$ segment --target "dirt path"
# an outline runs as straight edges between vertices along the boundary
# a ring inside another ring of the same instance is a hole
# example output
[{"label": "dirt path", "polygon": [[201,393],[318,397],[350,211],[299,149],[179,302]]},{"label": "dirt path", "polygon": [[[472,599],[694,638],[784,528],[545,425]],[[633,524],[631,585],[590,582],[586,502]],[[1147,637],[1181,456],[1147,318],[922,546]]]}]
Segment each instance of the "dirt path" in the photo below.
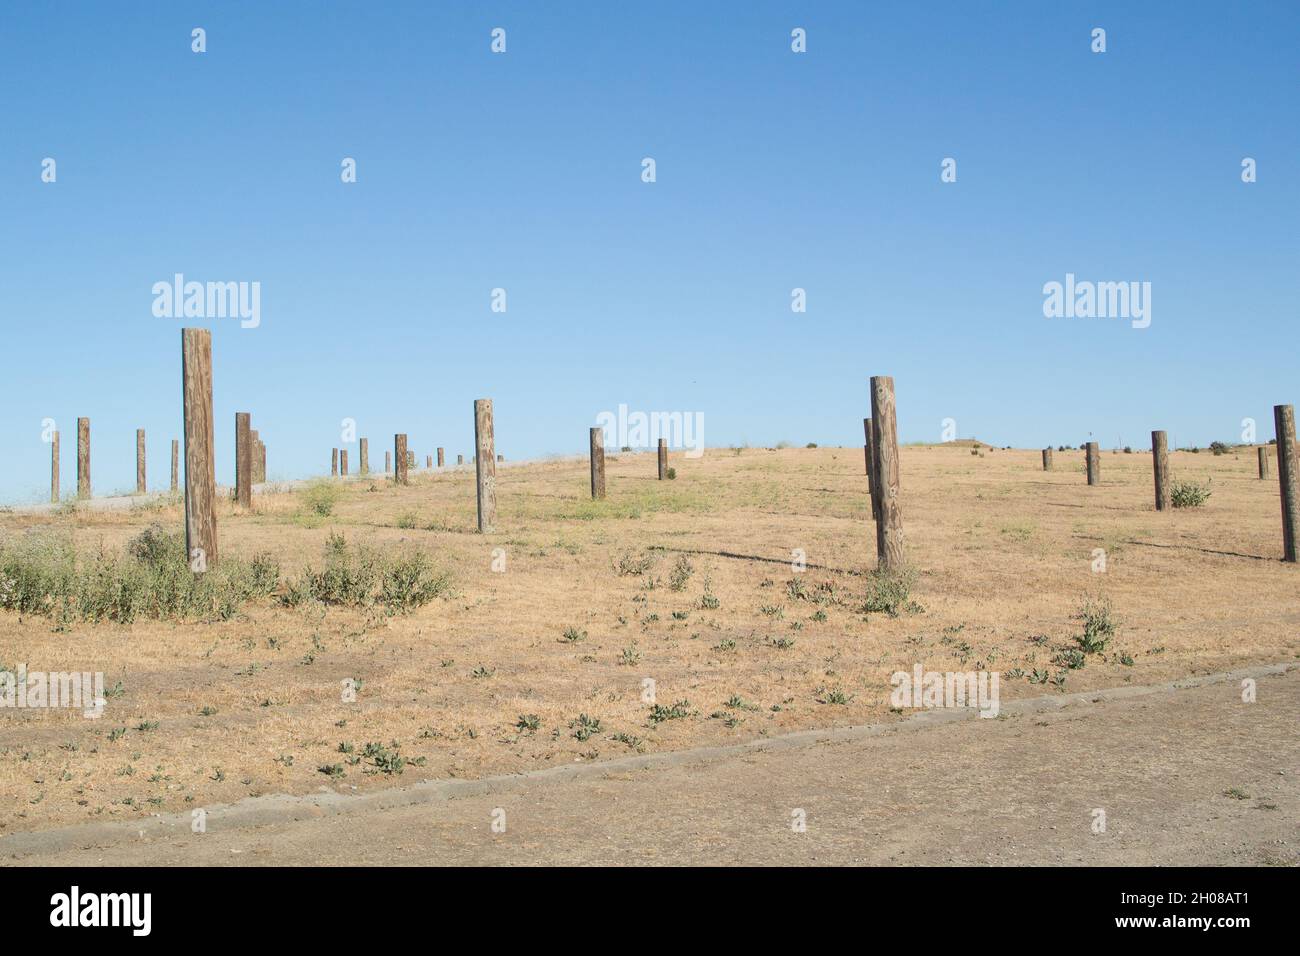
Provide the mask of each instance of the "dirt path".
[{"label": "dirt path", "polygon": [[[896,725],[797,734],[747,745],[639,757],[482,781],[432,781],[358,797],[264,798],[210,811],[205,834],[191,834],[188,817],[159,817],[144,828],[118,822],[0,838],[0,854],[6,864],[118,865],[381,864],[877,864],[1300,865],[1300,667],[1256,668],[1147,688],[1041,698],[1005,705],[1000,720],[932,710]],[[1248,675],[1257,679],[1257,703],[1243,704],[1241,682]],[[1092,832],[1097,809],[1106,811],[1105,833]],[[504,810],[505,833],[493,832],[493,813]],[[791,826],[795,810],[806,812],[806,832]]]}]

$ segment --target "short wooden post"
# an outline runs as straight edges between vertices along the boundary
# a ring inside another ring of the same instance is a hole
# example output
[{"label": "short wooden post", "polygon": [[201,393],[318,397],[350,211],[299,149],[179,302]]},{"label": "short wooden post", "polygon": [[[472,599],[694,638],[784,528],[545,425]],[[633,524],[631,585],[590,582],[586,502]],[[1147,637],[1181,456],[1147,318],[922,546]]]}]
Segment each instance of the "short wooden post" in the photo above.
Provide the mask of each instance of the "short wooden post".
[{"label": "short wooden post", "polygon": [[872,475],[875,480],[877,555],[879,568],[887,571],[901,569],[905,562],[900,501],[899,461],[897,445],[895,394],[892,376],[876,376],[871,378],[872,428]]},{"label": "short wooden post", "polygon": [[1152,450],[1155,491],[1155,506],[1157,511],[1168,510],[1170,497],[1170,479],[1168,463],[1168,452],[1167,433],[1163,431],[1152,431]]},{"label": "short wooden post", "polygon": [[215,565],[217,560],[217,537],[213,407],[212,402],[213,380],[211,357],[211,331],[205,328],[184,328],[182,332],[183,351],[182,360],[185,461],[185,492],[186,546],[192,572],[200,573]]},{"label": "short wooden post", "polygon": [[496,462],[500,463],[504,462],[504,457],[503,455],[498,453],[496,457]]},{"label": "short wooden post", "polygon": [[391,473],[392,469],[391,458],[392,460],[392,453],[388,451],[385,451],[385,456],[384,473],[387,474]]},{"label": "short wooden post", "polygon": [[1042,451],[1042,467],[1043,471],[1049,471],[1053,470],[1053,449],[1050,447],[1045,447]]},{"label": "short wooden post", "polygon": [[257,461],[258,459],[257,474],[258,480],[264,484],[266,480],[266,447],[265,443],[259,440],[257,444]]},{"label": "short wooden post", "polygon": [[665,438],[658,438],[657,458],[658,466],[658,480],[665,480],[667,476],[668,462],[668,455],[667,442]]},{"label": "short wooden post", "polygon": [[251,467],[251,480],[254,485],[264,482],[265,476],[261,469],[261,453],[262,445],[258,429],[250,429]]},{"label": "short wooden post", "polygon": [[1261,446],[1257,449],[1258,463],[1258,475],[1259,479],[1267,479],[1270,475],[1270,459],[1268,446]]},{"label": "short wooden post", "polygon": [[1283,561],[1297,562],[1297,552],[1300,547],[1300,477],[1297,473],[1300,455],[1297,451],[1294,405],[1278,405],[1274,407],[1278,469],[1282,515],[1284,552]]},{"label": "short wooden post", "polygon": [[463,455],[457,455],[457,465],[463,465]]},{"label": "short wooden post", "polygon": [[60,496],[60,477],[59,473],[60,457],[60,434],[57,430],[52,433],[51,454],[51,502],[58,504]]},{"label": "short wooden post", "polygon": [[368,449],[368,439],[363,437],[359,441],[359,473],[363,476],[369,474]]},{"label": "short wooden post", "polygon": [[602,427],[590,427],[589,441],[591,494],[593,499],[604,499],[606,494],[605,471],[604,438],[604,431]]},{"label": "short wooden post", "polygon": [[83,417],[77,419],[77,485],[79,498],[91,498],[90,456],[90,424],[88,418]]},{"label": "short wooden post", "polygon": [[438,447],[436,450],[437,467],[440,468],[444,467],[444,448]]},{"label": "short wooden post", "polygon": [[407,445],[407,436],[403,434],[395,434],[394,439],[395,484],[406,485],[410,482],[408,478],[409,461]]},{"label": "short wooden post", "polygon": [[338,473],[338,448],[332,448],[331,459],[331,477],[337,477]]},{"label": "short wooden post", "polygon": [[339,462],[340,466],[340,476],[348,476],[348,453],[347,449],[341,449]]},{"label": "short wooden post", "polygon": [[433,460],[431,455],[426,455],[426,468],[428,469],[433,467]]},{"label": "short wooden post", "polygon": [[480,533],[494,532],[497,516],[495,480],[494,429],[493,407],[491,399],[474,400],[474,421],[475,425],[478,528]]},{"label": "short wooden post", "polygon": [[137,429],[136,434],[136,494],[143,494],[147,493],[146,466],[146,445],[144,429]]},{"label": "short wooden post", "polygon": [[243,508],[251,508],[252,461],[251,432],[251,413],[237,411],[235,433],[236,467],[236,504]]},{"label": "short wooden post", "polygon": [[170,488],[173,493],[179,490],[179,442],[176,438],[171,440],[171,477]]},{"label": "short wooden post", "polygon": [[1086,449],[1086,462],[1087,484],[1091,486],[1100,484],[1100,464],[1099,447],[1097,442],[1087,442],[1085,447]]}]

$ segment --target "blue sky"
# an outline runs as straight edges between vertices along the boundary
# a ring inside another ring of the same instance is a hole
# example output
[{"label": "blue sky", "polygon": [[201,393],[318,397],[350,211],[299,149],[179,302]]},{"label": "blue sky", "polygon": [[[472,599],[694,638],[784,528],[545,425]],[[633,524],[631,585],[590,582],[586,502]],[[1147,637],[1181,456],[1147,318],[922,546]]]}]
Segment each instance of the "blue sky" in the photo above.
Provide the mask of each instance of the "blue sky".
[{"label": "blue sky", "polygon": [[[95,493],[133,488],[135,428],[148,430],[151,486],[166,486],[169,440],[180,435],[180,327],[213,326],[219,482],[233,480],[234,412],[248,410],[267,444],[271,479],[321,473],[347,416],[371,442],[373,465],[402,430],[418,455],[472,453],[472,399],[494,398],[498,449],[509,458],[583,452],[597,413],[618,408],[703,412],[706,444],[859,444],[872,373],[896,377],[900,440],[935,441],[949,416],[961,436],[1026,447],[1097,440],[1142,445],[1162,426],[1181,444],[1237,439],[1246,416],[1271,438],[1273,404],[1300,402],[1296,357],[1300,262],[1300,5],[1164,3],[164,3],[7,5],[0,33],[4,137],[0,137],[0,272],[6,350],[0,388],[0,501],[32,500],[49,493],[42,419],[54,418],[63,434],[63,488],[75,486],[75,417],[91,417]],[[154,317],[151,286],[180,272],[189,279],[262,283],[261,326]],[[1082,279],[1152,283],[1152,326],[1138,330],[1124,320],[1044,318],[1042,286],[1071,272]],[[792,28],[807,29],[808,53],[790,52]],[[340,182],[342,158],[356,158],[358,183]],[[507,30],[507,53],[489,51],[492,28]],[[957,183],[939,181],[943,158],[957,159]],[[807,289],[807,313],[790,311],[792,288]],[[1241,183],[1242,158],[1257,160],[1258,182]],[[494,287],[507,289],[508,312],[489,310]],[[1107,52],[1090,52],[1092,28],[1107,30]],[[57,183],[40,182],[43,158],[57,160]],[[192,28],[207,30],[207,53],[191,52]],[[641,182],[642,157],[656,159],[657,182]]]}]

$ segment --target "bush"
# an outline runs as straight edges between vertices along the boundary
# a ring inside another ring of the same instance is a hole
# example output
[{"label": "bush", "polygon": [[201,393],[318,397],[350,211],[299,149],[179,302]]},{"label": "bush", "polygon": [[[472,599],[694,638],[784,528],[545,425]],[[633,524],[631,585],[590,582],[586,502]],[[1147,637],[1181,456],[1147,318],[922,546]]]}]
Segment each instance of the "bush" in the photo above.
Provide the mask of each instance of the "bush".
[{"label": "bush", "polygon": [[676,468],[672,467],[669,467],[666,472],[666,476],[668,480],[675,480],[677,476]]},{"label": "bush", "polygon": [[1209,447],[1212,453],[1216,456],[1220,456],[1228,452],[1229,450],[1228,446],[1224,443],[1219,441],[1212,441]]},{"label": "bush", "polygon": [[69,536],[32,534],[0,544],[0,607],[28,614],[40,614],[56,618],[61,625],[74,621],[96,622],[106,620],[128,623],[138,618],[161,619],[194,619],[214,616],[221,619],[232,618],[244,602],[273,593],[279,586],[279,565],[267,554],[257,554],[251,563],[228,555],[206,573],[194,574],[188,565],[182,536],[155,524],[132,539],[121,553],[98,551],[80,556]]},{"label": "bush", "polygon": [[1176,508],[1201,507],[1211,495],[1210,484],[1208,479],[1204,484],[1189,480],[1174,482],[1171,488],[1171,504]]},{"label": "bush", "polygon": [[1109,599],[1097,599],[1086,597],[1075,617],[1083,621],[1084,634],[1076,638],[1080,651],[1085,654],[1103,652],[1110,637],[1114,635],[1115,625],[1112,615],[1112,606]]},{"label": "bush", "polygon": [[901,610],[918,611],[920,606],[909,600],[911,589],[916,579],[915,569],[905,568],[898,571],[873,570],[868,577],[868,587],[864,609],[867,613],[882,612],[896,618]]},{"label": "bush", "polygon": [[296,605],[308,600],[353,607],[379,605],[393,612],[404,612],[426,604],[450,588],[450,573],[435,568],[426,552],[410,550],[391,558],[363,546],[350,546],[342,534],[330,533],[324,549],[324,563],[319,571],[307,566],[301,576],[288,584],[283,600],[285,604]]},{"label": "bush", "polygon": [[321,516],[329,516],[338,500],[341,492],[337,484],[324,479],[318,479],[308,484],[302,493],[302,501],[307,510]]}]

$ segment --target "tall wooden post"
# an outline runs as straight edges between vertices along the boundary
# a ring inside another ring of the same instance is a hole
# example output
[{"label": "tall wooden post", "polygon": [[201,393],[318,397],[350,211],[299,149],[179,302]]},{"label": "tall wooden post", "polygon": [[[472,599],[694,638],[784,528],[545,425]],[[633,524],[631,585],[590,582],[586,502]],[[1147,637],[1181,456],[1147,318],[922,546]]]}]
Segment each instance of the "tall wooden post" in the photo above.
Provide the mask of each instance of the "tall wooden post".
[{"label": "tall wooden post", "polygon": [[668,463],[668,455],[667,442],[665,438],[658,438],[657,458],[658,464],[658,480],[665,480],[667,475]]},{"label": "tall wooden post", "polygon": [[368,439],[363,437],[359,441],[359,464],[360,474],[364,476],[369,473],[368,453]]},{"label": "tall wooden post", "polygon": [[179,442],[176,438],[171,440],[171,475],[170,490],[174,493],[178,491],[179,485]]},{"label": "tall wooden post", "polygon": [[183,353],[182,362],[185,457],[185,498],[186,544],[191,570],[200,573],[215,565],[217,560],[217,536],[213,408],[212,399],[213,379],[211,359],[211,331],[205,328],[184,328],[182,332]]},{"label": "tall wooden post", "polygon": [[83,417],[77,419],[77,485],[79,498],[91,498],[90,452],[90,423],[88,418]]},{"label": "tall wooden post", "polygon": [[1100,484],[1100,466],[1099,447],[1097,442],[1087,442],[1085,447],[1086,449],[1086,462],[1087,484],[1091,486]]},{"label": "tall wooden post", "polygon": [[143,494],[147,493],[146,466],[146,445],[144,429],[137,429],[136,434],[136,494]]},{"label": "tall wooden post", "polygon": [[1270,475],[1270,459],[1268,446],[1264,445],[1257,448],[1258,462],[1258,475],[1259,479],[1267,479]]},{"label": "tall wooden post", "polygon": [[392,453],[388,451],[385,451],[384,473],[387,474],[391,473],[392,469],[392,462],[391,464]]},{"label": "tall wooden post", "polygon": [[496,473],[494,449],[494,430],[493,407],[491,399],[482,399],[474,401],[478,527],[481,534],[494,532],[497,516],[495,479]]},{"label": "tall wooden post", "polygon": [[332,448],[331,453],[331,477],[337,477],[338,473],[338,448]]},{"label": "tall wooden post", "polygon": [[59,473],[60,459],[60,434],[57,430],[52,433],[51,454],[51,502],[57,504],[60,496],[60,477]]},{"label": "tall wooden post", "polygon": [[409,484],[408,475],[409,462],[407,444],[407,435],[397,433],[394,437],[394,462],[396,467],[395,476],[395,483],[405,485]]},{"label": "tall wooden post", "polygon": [[1053,470],[1053,449],[1050,447],[1045,447],[1042,451],[1042,467],[1043,471],[1049,471]]},{"label": "tall wooden post", "polygon": [[348,453],[347,449],[341,449],[339,462],[340,466],[340,476],[348,476]]},{"label": "tall wooden post", "polygon": [[251,430],[251,414],[246,412],[237,412],[235,433],[236,445],[236,503],[243,508],[251,508],[252,463]]},{"label": "tall wooden post", "polygon": [[1152,431],[1152,450],[1155,491],[1155,506],[1157,511],[1168,510],[1170,498],[1170,479],[1168,463],[1168,450],[1167,433],[1163,431]]},{"label": "tall wooden post", "polygon": [[604,499],[606,494],[604,440],[604,431],[602,427],[590,427],[589,441],[591,494],[593,499]]},{"label": "tall wooden post", "polygon": [[872,430],[872,474],[875,488],[878,567],[886,571],[901,569],[905,564],[900,499],[899,462],[897,443],[895,394],[892,376],[876,376],[871,378]]},{"label": "tall wooden post", "polygon": [[1300,547],[1300,477],[1297,473],[1300,455],[1297,451],[1294,405],[1278,405],[1274,407],[1277,456],[1282,514],[1284,553],[1283,561],[1297,562],[1297,552]]},{"label": "tall wooden post", "polygon": [[444,468],[444,448],[438,447],[436,451],[437,468]]}]

